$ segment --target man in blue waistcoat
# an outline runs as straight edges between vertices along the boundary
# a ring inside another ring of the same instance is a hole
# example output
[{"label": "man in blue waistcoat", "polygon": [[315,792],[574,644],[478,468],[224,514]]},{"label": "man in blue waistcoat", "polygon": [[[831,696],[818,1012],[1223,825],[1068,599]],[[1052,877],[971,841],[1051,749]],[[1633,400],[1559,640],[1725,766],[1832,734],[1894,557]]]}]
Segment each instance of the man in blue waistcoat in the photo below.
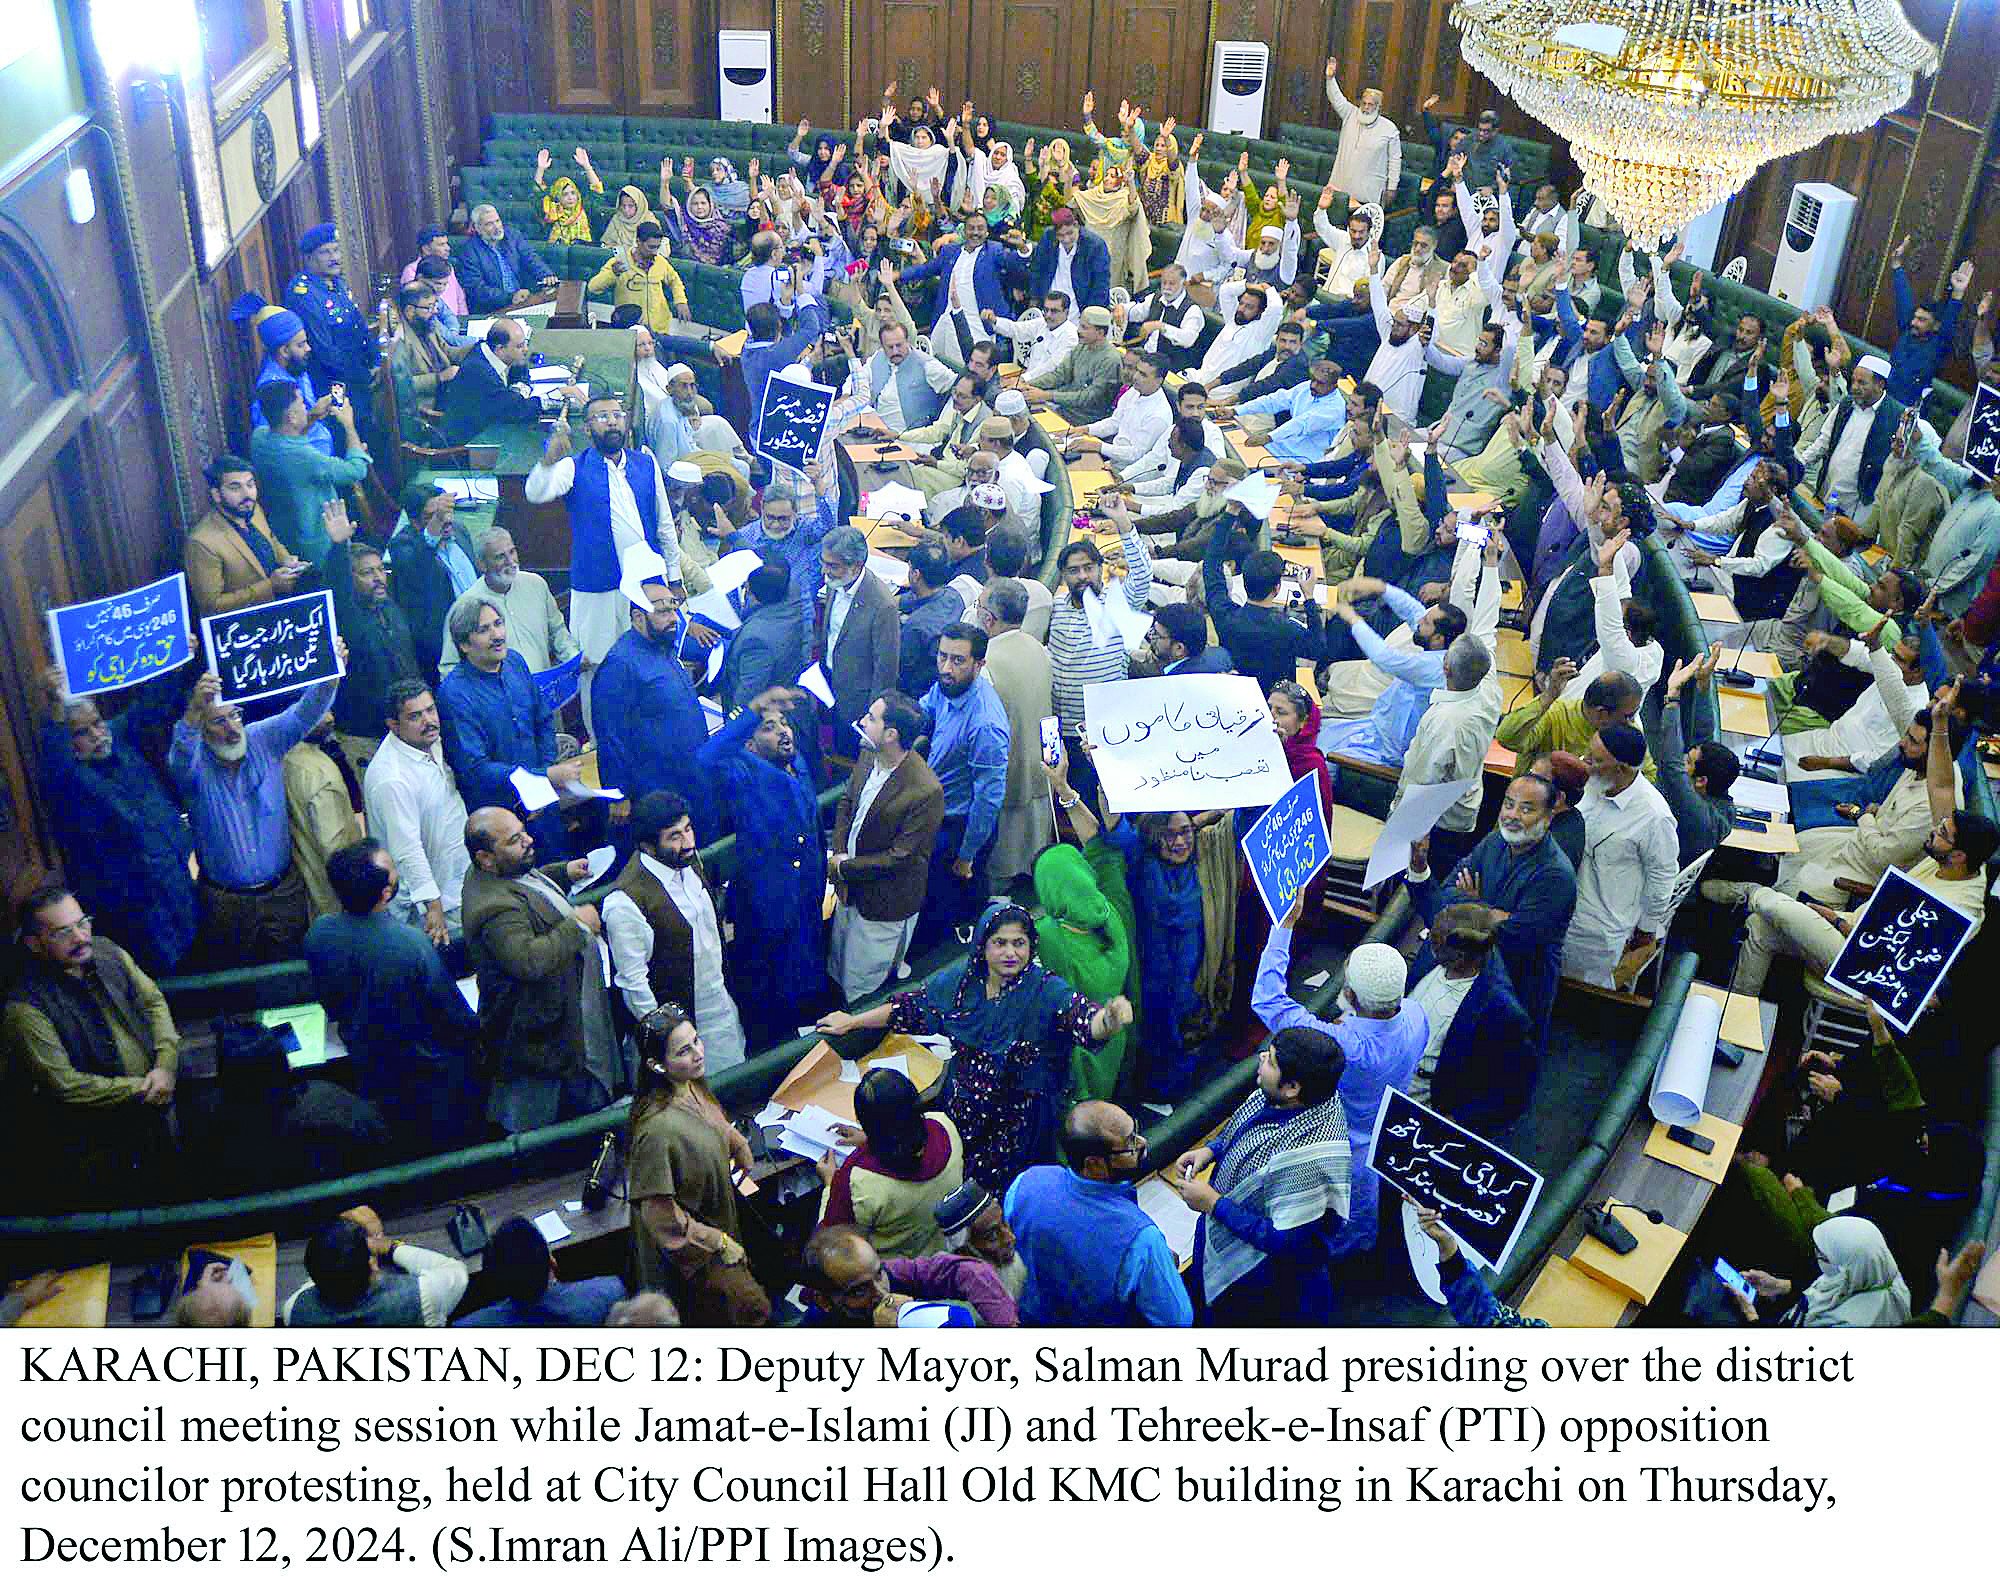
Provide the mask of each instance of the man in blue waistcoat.
[{"label": "man in blue waistcoat", "polygon": [[661,467],[645,449],[627,449],[627,414],[617,395],[598,395],[585,406],[583,420],[590,447],[572,457],[568,418],[558,421],[539,460],[526,477],[525,494],[532,504],[565,499],[571,532],[571,629],[582,652],[584,672],[581,694],[586,726],[592,731],[594,671],[629,626],[628,600],[619,589],[625,551],[642,542],[665,559],[667,583],[677,586],[681,583],[680,545],[675,532],[660,525],[673,519]]},{"label": "man in blue waistcoat", "polygon": [[[612,647],[595,676],[593,699],[600,784],[623,792],[624,798],[611,804],[611,819],[621,830],[629,820],[631,806],[654,790],[671,789],[689,802],[699,844],[718,835],[712,800],[704,791],[696,756],[708,738],[706,716],[681,658],[685,630],[679,593],[655,574],[633,582],[627,581],[629,628]],[[688,641],[688,655],[699,651]],[[652,567],[662,562],[653,554]]]}]

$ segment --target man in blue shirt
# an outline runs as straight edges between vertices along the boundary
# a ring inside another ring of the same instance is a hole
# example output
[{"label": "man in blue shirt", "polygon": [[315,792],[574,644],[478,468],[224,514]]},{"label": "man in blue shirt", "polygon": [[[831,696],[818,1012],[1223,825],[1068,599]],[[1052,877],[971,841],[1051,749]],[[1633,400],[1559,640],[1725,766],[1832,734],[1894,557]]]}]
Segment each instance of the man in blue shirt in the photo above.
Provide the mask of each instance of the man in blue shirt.
[{"label": "man in blue shirt", "polygon": [[370,316],[352,296],[341,272],[342,256],[334,225],[327,222],[308,228],[298,239],[303,268],[293,277],[285,297],[287,305],[300,317],[311,347],[311,365],[315,383],[329,393],[337,385],[344,386],[365,427],[369,424],[372,404],[368,393],[382,351]]},{"label": "man in blue shirt", "polygon": [[[761,492],[759,519],[727,537],[719,550],[726,553],[748,548],[758,553],[767,562],[783,562],[790,573],[792,593],[800,605],[805,627],[812,627],[824,574],[819,549],[822,541],[838,522],[834,498],[816,492],[810,516],[805,512],[805,502],[788,486],[775,480]],[[825,470],[816,459],[805,466],[805,475],[817,490],[821,486]]]},{"label": "man in blue shirt", "polygon": [[613,1305],[624,1297],[623,1281],[617,1276],[603,1276],[569,1283],[556,1279],[550,1246],[533,1223],[524,1216],[515,1216],[502,1223],[482,1255],[481,1286],[499,1294],[499,1300],[453,1322],[459,1328],[595,1328],[603,1325]]},{"label": "man in blue shirt", "polygon": [[298,389],[309,410],[308,438],[322,454],[333,454],[333,432],[325,420],[332,401],[315,388],[310,366],[313,353],[304,322],[297,313],[270,305],[254,293],[244,293],[232,303],[229,314],[233,322],[249,322],[266,352],[258,370],[250,408],[252,432],[268,422],[255,392],[274,382],[288,382]]},{"label": "man in blue shirt", "polygon": [[478,1035],[478,1017],[445,969],[432,939],[390,912],[401,882],[393,859],[377,840],[368,837],[331,853],[326,875],[343,912],[319,916],[307,931],[304,946],[314,994],[338,1026],[359,1093],[375,1105],[411,1153],[425,1154],[475,1139],[479,1107],[470,1066]]},{"label": "man in blue shirt", "polygon": [[[1322,360],[1312,364],[1307,385],[1271,393],[1237,408],[1238,417],[1266,417],[1275,423],[1268,431],[1266,447],[1271,455],[1292,460],[1319,461],[1326,453],[1346,423],[1346,400],[1337,387],[1341,369],[1332,361]],[[1245,433],[1255,437],[1252,427],[1262,425],[1245,422]]]},{"label": "man in blue shirt", "polygon": [[822,335],[829,324],[824,306],[816,299],[802,299],[793,311],[794,286],[788,280],[780,286],[776,304],[766,301],[754,303],[746,313],[747,338],[740,361],[752,417],[748,437],[753,451],[758,444],[764,395],[769,379],[776,371],[797,361],[801,353]]},{"label": "man in blue shirt", "polygon": [[924,698],[930,741],[926,759],[943,790],[945,815],[932,852],[926,897],[911,945],[912,955],[942,940],[946,933],[969,926],[988,898],[988,864],[1005,794],[1012,733],[1005,705],[984,670],[988,643],[986,631],[964,621],[946,625],[937,644],[936,680]]},{"label": "man in blue shirt", "polygon": [[1032,1166],[1015,1178],[1005,1197],[1004,1212],[1028,1275],[1018,1304],[1023,1324],[1059,1327],[1191,1326],[1194,1312],[1172,1251],[1161,1230],[1136,1202],[1136,1179],[1146,1168],[1147,1144],[1130,1115],[1109,1102],[1090,1101],[1075,1106],[1065,1119],[1061,1142],[1068,1166]]},{"label": "man in blue shirt", "polygon": [[469,812],[493,806],[521,813],[537,848],[556,860],[566,856],[568,843],[557,802],[529,812],[511,774],[520,769],[557,789],[580,778],[581,760],[558,761],[554,718],[524,659],[508,648],[505,615],[497,603],[479,597],[454,606],[447,629],[462,658],[434,689],[442,724],[444,753]]},{"label": "man in blue shirt", "polygon": [[1917,305],[1903,266],[1903,256],[1911,240],[1907,236],[1892,251],[1892,280],[1899,337],[1890,353],[1891,372],[1888,382],[1888,395],[1902,405],[1910,406],[1931,383],[1941,361],[1951,350],[1964,296],[1973,278],[1973,263],[1968,257],[1950,276],[1950,297],[1942,303]]},{"label": "man in blue shirt", "polygon": [[602,787],[622,790],[624,798],[611,804],[611,821],[622,829],[637,801],[657,789],[674,789],[694,807],[698,842],[714,837],[717,829],[710,797],[704,792],[695,757],[708,737],[705,715],[681,658],[683,634],[679,595],[662,579],[653,577],[638,587],[649,606],[630,608],[630,628],[615,642],[597,672],[592,703]]},{"label": "man in blue shirt", "polygon": [[[1429,608],[1401,588],[1371,577],[1353,577],[1339,588],[1335,608],[1364,654],[1392,680],[1367,718],[1330,720],[1322,724],[1319,740],[1322,750],[1394,766],[1401,764],[1434,690],[1444,683],[1446,650],[1468,626],[1467,614],[1448,602]],[[1401,622],[1410,625],[1414,640],[1410,649],[1393,649],[1361,616],[1353,604],[1357,598],[1379,595]]]}]

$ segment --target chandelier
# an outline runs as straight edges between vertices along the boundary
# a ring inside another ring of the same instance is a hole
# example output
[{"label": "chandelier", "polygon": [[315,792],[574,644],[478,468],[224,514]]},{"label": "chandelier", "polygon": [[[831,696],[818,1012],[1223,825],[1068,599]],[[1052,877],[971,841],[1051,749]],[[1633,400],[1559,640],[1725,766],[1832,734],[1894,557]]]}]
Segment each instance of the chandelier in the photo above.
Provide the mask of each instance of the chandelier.
[{"label": "chandelier", "polygon": [[1897,0],[1455,0],[1450,19],[1461,30],[1461,56],[1534,117],[1566,138],[1589,186],[1633,241],[1646,246],[1679,229],[1745,185],[1760,165],[1838,134],[1858,133],[1910,98],[1916,75],[1934,73],[1941,63],[1934,47],[1910,27]]}]

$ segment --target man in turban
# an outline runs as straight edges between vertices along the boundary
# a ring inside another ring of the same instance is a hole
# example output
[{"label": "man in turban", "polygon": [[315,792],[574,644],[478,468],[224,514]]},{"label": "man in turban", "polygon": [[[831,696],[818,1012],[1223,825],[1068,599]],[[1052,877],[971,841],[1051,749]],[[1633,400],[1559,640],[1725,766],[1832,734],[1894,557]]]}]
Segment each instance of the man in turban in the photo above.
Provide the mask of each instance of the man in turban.
[{"label": "man in turban", "polygon": [[325,418],[331,403],[315,386],[311,368],[311,346],[303,321],[296,312],[268,304],[261,296],[246,291],[232,304],[229,315],[233,321],[248,324],[257,336],[264,353],[250,404],[252,429],[266,425],[266,419],[256,393],[269,384],[281,382],[295,386],[308,407],[310,423],[306,436],[317,450],[331,457],[333,450],[332,431]]}]

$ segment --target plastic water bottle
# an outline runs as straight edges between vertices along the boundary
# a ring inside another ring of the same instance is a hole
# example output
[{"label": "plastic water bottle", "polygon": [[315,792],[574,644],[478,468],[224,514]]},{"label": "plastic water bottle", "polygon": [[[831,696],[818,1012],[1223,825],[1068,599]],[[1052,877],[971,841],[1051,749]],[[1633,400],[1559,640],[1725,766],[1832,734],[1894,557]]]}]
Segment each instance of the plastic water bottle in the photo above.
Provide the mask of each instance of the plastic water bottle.
[{"label": "plastic water bottle", "polygon": [[1824,515],[1828,520],[1839,514],[1839,495],[1837,489],[1830,489],[1825,502]]}]

